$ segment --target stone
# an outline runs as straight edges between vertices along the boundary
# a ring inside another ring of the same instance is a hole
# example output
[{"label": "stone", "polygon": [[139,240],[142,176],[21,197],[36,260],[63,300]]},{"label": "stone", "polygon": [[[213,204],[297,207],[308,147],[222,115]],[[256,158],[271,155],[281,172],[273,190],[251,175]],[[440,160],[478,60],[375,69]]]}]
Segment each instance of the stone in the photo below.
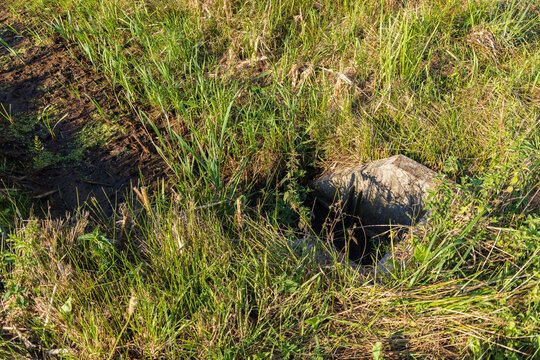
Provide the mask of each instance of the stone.
[{"label": "stone", "polygon": [[[429,190],[435,190],[437,186],[437,173],[430,169],[403,155],[397,155],[389,158],[341,169],[321,177],[313,182],[312,186],[314,190],[315,198],[330,208],[332,204],[338,203],[342,205],[344,214],[359,217],[362,225],[371,238],[377,237],[378,241],[390,241],[383,234],[387,234],[389,229],[406,229],[411,232],[415,224],[423,223],[427,215],[424,206]],[[394,251],[388,252],[376,266],[380,273],[387,273],[392,269],[392,264],[405,262],[412,252],[411,245],[403,243],[391,244]]]},{"label": "stone", "polygon": [[364,225],[381,224],[391,224],[411,225],[423,215],[423,205],[429,190],[434,190],[437,173],[407,157],[402,155],[397,155],[392,157],[341,170],[322,177],[313,183],[316,195],[328,202],[333,202],[337,199],[346,198],[353,187],[355,192],[353,196],[357,198],[361,196],[360,205]]}]

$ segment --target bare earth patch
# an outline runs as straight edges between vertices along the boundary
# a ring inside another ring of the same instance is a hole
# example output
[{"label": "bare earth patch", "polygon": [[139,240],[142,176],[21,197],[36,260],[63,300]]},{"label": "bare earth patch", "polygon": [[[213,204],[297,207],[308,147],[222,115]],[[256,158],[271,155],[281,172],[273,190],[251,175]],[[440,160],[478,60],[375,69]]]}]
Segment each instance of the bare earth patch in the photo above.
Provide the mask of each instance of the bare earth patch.
[{"label": "bare earth patch", "polygon": [[0,178],[5,182],[17,185],[31,192],[32,196],[50,206],[52,213],[60,215],[87,201],[109,212],[112,205],[121,200],[131,183],[136,183],[142,175],[146,183],[151,184],[164,173],[164,167],[158,154],[154,151],[150,138],[142,128],[129,109],[120,107],[106,78],[87,61],[78,49],[72,48],[59,37],[46,42],[30,35],[24,25],[10,17],[6,11],[0,9],[0,36],[18,56],[4,46],[0,46],[0,143]]}]

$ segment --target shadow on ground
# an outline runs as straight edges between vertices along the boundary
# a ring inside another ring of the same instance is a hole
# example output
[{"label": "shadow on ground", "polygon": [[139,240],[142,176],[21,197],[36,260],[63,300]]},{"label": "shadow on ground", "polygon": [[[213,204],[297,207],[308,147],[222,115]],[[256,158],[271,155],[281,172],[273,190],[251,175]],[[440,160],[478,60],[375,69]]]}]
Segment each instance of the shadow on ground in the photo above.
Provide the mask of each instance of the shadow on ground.
[{"label": "shadow on ground", "polygon": [[78,49],[71,48],[60,36],[47,43],[38,43],[25,30],[25,26],[12,18],[7,12],[0,10],[0,36],[19,56],[0,44],[0,182],[17,186],[29,192],[43,208],[48,208],[53,216],[60,216],[86,202],[102,208],[105,213],[110,213],[114,204],[123,200],[127,190],[142,178],[149,186],[164,174],[164,166],[159,156],[153,149],[150,137],[129,109],[122,109],[105,77],[93,68]]}]

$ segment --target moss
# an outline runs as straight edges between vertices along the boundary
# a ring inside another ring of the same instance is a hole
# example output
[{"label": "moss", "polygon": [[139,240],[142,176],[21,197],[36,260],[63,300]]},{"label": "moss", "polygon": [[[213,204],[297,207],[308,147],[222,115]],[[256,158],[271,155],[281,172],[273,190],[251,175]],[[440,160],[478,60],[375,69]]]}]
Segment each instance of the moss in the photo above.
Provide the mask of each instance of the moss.
[{"label": "moss", "polygon": [[0,131],[7,135],[6,137],[25,145],[32,160],[31,168],[37,170],[52,166],[62,166],[67,163],[80,162],[84,157],[87,151],[95,148],[105,146],[122,128],[114,122],[109,124],[101,123],[96,120],[93,124],[88,125],[71,139],[63,138],[62,134],[56,126],[61,120],[57,106],[49,105],[36,112],[25,112],[19,113],[12,117],[10,121],[0,122]]},{"label": "moss", "polygon": [[114,135],[119,133],[121,129],[118,125],[114,124],[96,123],[96,124],[85,127],[79,134],[76,141],[77,145],[84,150],[92,148],[106,145],[109,141]]}]

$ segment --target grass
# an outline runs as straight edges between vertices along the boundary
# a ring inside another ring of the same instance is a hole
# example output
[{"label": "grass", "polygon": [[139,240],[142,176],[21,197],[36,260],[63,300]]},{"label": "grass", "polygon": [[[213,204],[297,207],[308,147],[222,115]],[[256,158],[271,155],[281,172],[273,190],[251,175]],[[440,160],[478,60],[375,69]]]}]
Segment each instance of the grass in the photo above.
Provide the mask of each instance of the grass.
[{"label": "grass", "polygon": [[[531,358],[537,357],[540,346],[538,237],[540,230],[538,203],[540,138],[538,131],[539,7],[532,2],[452,1],[264,1],[118,1],[16,0],[11,11],[33,21],[38,33],[59,34],[80,47],[96,69],[106,74],[122,106],[132,108],[148,131],[155,133],[155,146],[173,173],[165,189],[150,195],[140,188],[113,219],[94,219],[82,211],[58,221],[19,217],[6,228],[11,237],[2,243],[4,323],[0,355],[43,354],[52,350],[65,350],[67,358]],[[443,187],[430,199],[431,219],[410,241],[416,246],[411,265],[381,282],[337,264],[320,265],[308,246],[299,246],[297,222],[310,216],[305,204],[310,179],[333,166],[380,159],[401,152],[458,182],[456,188]]]}]

